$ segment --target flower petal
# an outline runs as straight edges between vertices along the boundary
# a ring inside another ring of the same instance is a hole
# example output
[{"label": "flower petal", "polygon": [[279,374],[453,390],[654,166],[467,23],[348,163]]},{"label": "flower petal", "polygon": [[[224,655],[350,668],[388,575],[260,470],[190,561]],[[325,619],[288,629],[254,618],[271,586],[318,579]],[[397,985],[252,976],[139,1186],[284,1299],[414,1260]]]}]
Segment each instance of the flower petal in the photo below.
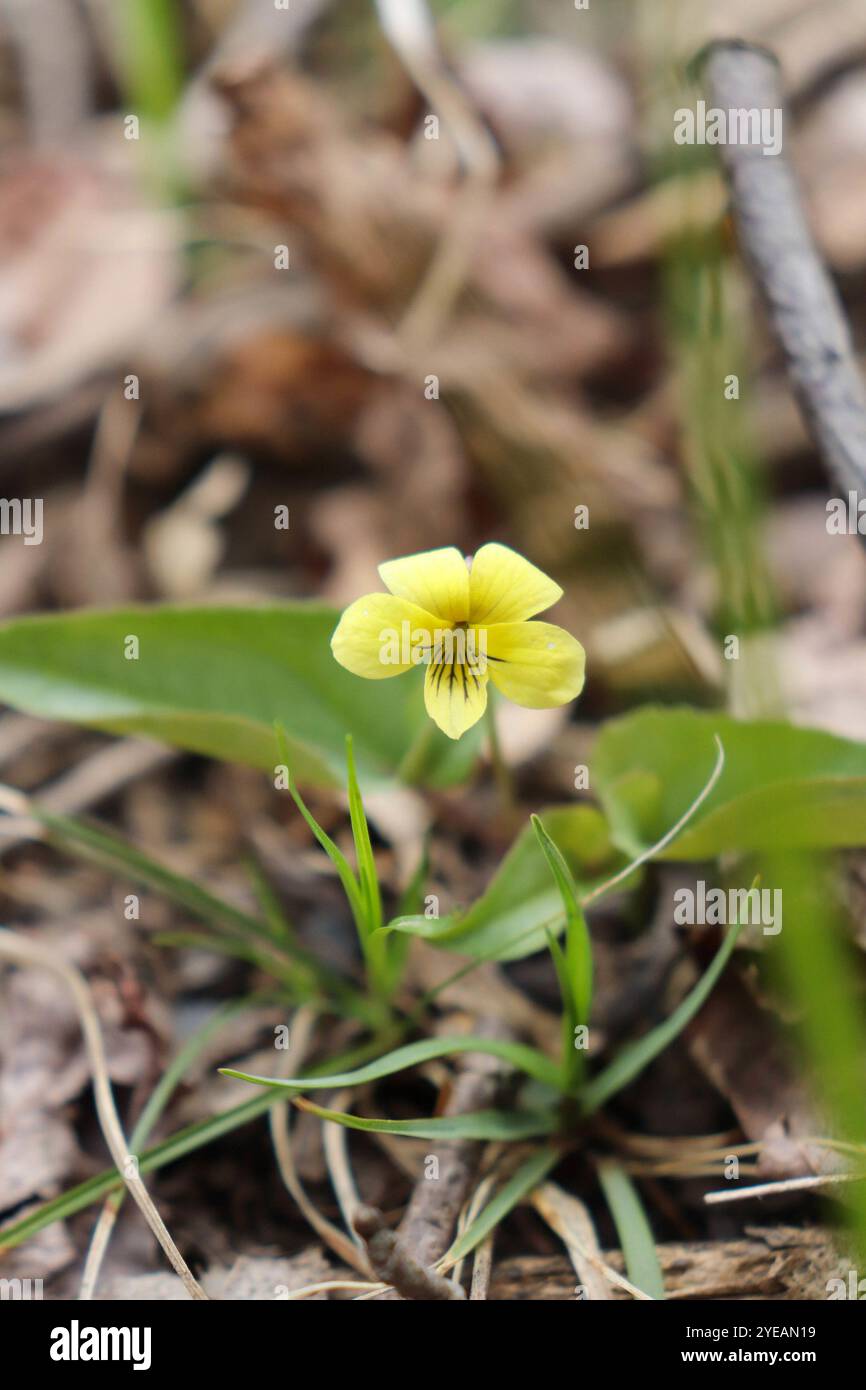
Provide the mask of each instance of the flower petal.
[{"label": "flower petal", "polygon": [[580,643],[561,627],[542,622],[512,622],[492,625],[486,628],[486,652],[488,673],[496,686],[507,698],[520,705],[531,708],[550,708],[567,703],[579,694],[584,684],[585,652]]},{"label": "flower petal", "polygon": [[562,589],[539,569],[509,547],[496,543],[490,543],[482,547],[474,556],[470,576],[470,622],[483,624],[521,622],[554,605],[562,596]]},{"label": "flower petal", "polygon": [[345,610],[331,640],[332,652],[338,662],[352,673],[370,679],[382,679],[401,674],[420,662],[412,659],[412,645],[429,647],[433,641],[435,631],[441,628],[441,621],[421,608],[389,594],[374,593],[358,599]]},{"label": "flower petal", "polygon": [[448,623],[467,621],[469,608],[469,574],[465,559],[455,547],[446,547],[386,562],[379,566],[379,574],[391,593],[420,607]]},{"label": "flower petal", "polygon": [[425,706],[430,717],[449,738],[458,739],[483,716],[487,702],[487,672],[466,663],[443,663],[428,665],[425,681]]}]

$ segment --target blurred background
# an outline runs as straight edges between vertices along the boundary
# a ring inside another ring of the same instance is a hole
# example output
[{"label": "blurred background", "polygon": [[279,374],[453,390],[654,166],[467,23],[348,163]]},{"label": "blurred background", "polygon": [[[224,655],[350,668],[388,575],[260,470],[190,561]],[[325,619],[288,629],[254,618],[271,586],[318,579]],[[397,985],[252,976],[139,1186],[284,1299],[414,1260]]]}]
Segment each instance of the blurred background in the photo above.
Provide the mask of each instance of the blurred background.
[{"label": "blurred background", "polygon": [[[673,143],[673,110],[696,99],[685,65],[711,34],[734,33],[769,44],[781,58],[790,112],[785,149],[796,165],[820,247],[835,275],[859,337],[866,244],[866,16],[860,3],[791,0],[569,4],[489,0],[416,4],[253,0],[5,0],[0,7],[0,438],[4,496],[45,498],[44,544],[0,539],[0,614],[131,600],[321,595],[340,603],[373,586],[379,559],[444,544],[503,538],[556,574],[569,594],[561,616],[589,648],[591,680],[584,708],[594,714],[658,691],[754,712],[785,703],[797,719],[864,734],[863,561],[854,542],[826,536],[824,479],[741,271],[713,149]],[[725,663],[719,637],[755,634],[755,659]],[[739,404],[722,396],[727,373],[739,374]],[[772,670],[761,634],[778,626]],[[288,529],[274,527],[274,507],[288,508]]]}]

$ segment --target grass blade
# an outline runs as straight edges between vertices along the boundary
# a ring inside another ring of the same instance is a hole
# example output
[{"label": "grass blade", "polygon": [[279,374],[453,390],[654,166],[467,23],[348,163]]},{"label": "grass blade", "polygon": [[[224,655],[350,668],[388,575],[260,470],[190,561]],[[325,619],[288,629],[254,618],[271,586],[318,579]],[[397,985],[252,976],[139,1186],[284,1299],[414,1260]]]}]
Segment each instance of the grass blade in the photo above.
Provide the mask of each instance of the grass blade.
[{"label": "grass blade", "polygon": [[454,1243],[444,1258],[449,1266],[465,1257],[503,1220],[505,1216],[547,1176],[556,1165],[561,1156],[560,1150],[553,1146],[544,1146],[522,1164]]},{"label": "grass blade", "polygon": [[654,1237],[637,1190],[627,1173],[616,1163],[602,1163],[599,1168],[599,1176],[603,1192],[615,1224],[622,1248],[629,1281],[653,1299],[663,1300],[666,1295]]},{"label": "grass blade", "polygon": [[[156,1170],[187,1155],[263,1115],[273,1106],[286,1098],[282,1091],[270,1088],[235,1107],[182,1129],[139,1155],[139,1167],[142,1174]],[[13,1224],[0,1230],[0,1254],[19,1245],[56,1221],[64,1220],[124,1186],[124,1181],[114,1168],[109,1168],[41,1205]],[[344,1054],[340,1060],[346,1065],[360,1060],[374,1051],[374,1044],[369,1042]],[[322,1065],[333,1065],[335,1058]]]},{"label": "grass blade", "polygon": [[561,852],[547,832],[538,816],[533,814],[531,820],[536,837],[548,863],[562,899],[566,917],[566,936],[565,959],[573,1009],[577,1023],[588,1024],[592,1000],[593,976],[592,945],[574,878]]},{"label": "grass blade", "polygon": [[375,1081],[424,1062],[445,1056],[476,1052],[500,1058],[544,1084],[559,1089],[559,1070],[555,1063],[538,1049],[518,1042],[469,1036],[425,1039],[399,1048],[354,1071],[326,1075],[284,1079],[262,1077],[227,1068],[220,1068],[221,1074],[261,1085],[289,1088],[300,1091],[349,1087]]},{"label": "grass blade", "polygon": [[357,879],[341,850],[315,819],[307,807],[297,788],[291,771],[287,738],[284,727],[278,722],[275,726],[281,760],[287,771],[287,786],[294,802],[312,833],[335,867],[345,894],[349,902],[360,938],[363,942],[365,923],[365,902]]},{"label": "grass blade", "polygon": [[385,1133],[428,1139],[469,1139],[510,1141],[536,1137],[553,1133],[560,1123],[555,1111],[526,1112],[487,1110],[458,1115],[400,1120],[361,1117],[349,1113],[329,1110],[303,1098],[295,1098],[294,1102],[299,1108],[348,1128],[366,1132]]},{"label": "grass blade", "polygon": [[676,1038],[703,1005],[728,962],[741,929],[741,924],[735,923],[729,929],[715,957],[701,978],[669,1018],[631,1045],[622,1049],[610,1064],[588,1083],[581,1093],[582,1110],[587,1114],[592,1113],[630,1082]]},{"label": "grass blade", "polygon": [[558,940],[551,931],[546,931],[548,947],[556,972],[560,993],[562,1010],[560,1085],[565,1092],[571,1092],[578,1084],[582,1069],[582,1059],[574,1046],[577,1022],[566,957]]}]

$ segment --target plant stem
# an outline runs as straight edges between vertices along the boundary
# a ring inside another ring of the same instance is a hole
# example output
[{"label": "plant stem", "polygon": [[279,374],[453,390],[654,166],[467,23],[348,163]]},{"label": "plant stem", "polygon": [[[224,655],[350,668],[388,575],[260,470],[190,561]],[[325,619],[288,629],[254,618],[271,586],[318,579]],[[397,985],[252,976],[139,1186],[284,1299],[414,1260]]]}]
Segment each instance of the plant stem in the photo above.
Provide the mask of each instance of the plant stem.
[{"label": "plant stem", "polygon": [[422,776],[436,732],[436,725],[428,718],[423,723],[401,762],[397,775],[399,780],[409,785],[415,785]]},{"label": "plant stem", "polygon": [[499,793],[503,811],[511,811],[516,803],[512,776],[504,758],[496,724],[494,701],[489,691],[485,714],[485,718],[489,741],[490,759]]}]

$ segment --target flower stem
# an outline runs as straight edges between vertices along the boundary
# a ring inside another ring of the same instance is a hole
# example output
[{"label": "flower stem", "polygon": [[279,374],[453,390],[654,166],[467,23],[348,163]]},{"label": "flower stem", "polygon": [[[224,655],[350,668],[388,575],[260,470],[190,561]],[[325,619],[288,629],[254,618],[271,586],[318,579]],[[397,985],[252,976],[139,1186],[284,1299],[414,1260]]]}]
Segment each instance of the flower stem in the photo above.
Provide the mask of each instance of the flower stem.
[{"label": "flower stem", "polygon": [[422,776],[436,732],[436,725],[428,717],[422,724],[402,760],[398,769],[398,779],[409,785],[415,785]]},{"label": "flower stem", "polygon": [[489,693],[485,713],[485,718],[488,734],[490,758],[503,810],[508,811],[512,810],[515,804],[515,796],[512,776],[503,755],[496,723],[494,700]]}]

